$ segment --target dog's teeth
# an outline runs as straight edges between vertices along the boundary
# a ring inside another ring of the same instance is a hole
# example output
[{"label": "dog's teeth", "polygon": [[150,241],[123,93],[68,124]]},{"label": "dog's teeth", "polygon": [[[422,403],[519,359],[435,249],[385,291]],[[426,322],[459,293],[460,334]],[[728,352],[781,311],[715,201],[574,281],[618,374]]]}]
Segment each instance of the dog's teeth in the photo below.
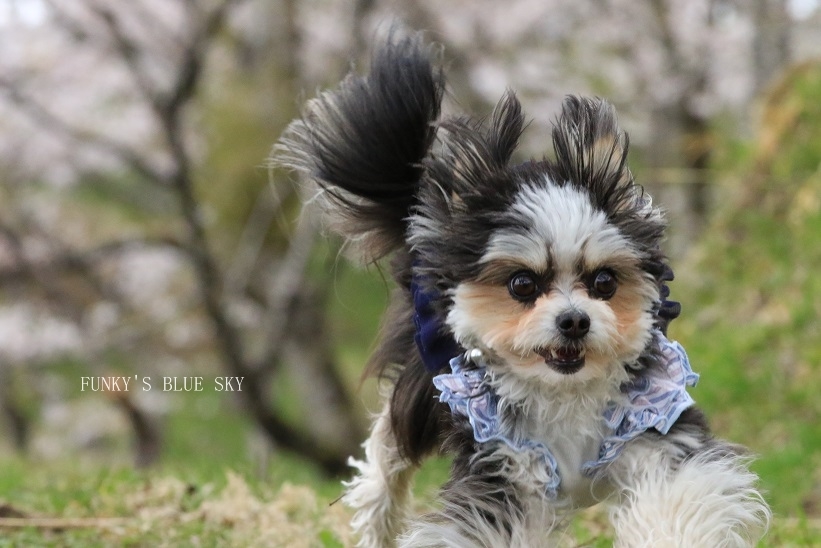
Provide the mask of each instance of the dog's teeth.
[{"label": "dog's teeth", "polygon": [[558,354],[556,350],[552,348],[550,350],[550,355],[551,359],[558,359]]},{"label": "dog's teeth", "polygon": [[583,347],[579,352],[579,356],[580,358],[584,358],[586,353],[586,351]]}]

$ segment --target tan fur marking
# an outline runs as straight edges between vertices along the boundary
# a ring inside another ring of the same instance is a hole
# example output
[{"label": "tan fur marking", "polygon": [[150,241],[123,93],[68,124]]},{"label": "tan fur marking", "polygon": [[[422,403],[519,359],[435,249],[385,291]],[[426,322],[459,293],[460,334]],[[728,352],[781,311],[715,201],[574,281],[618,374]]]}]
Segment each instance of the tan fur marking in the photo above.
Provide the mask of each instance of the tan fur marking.
[{"label": "tan fur marking", "polygon": [[476,327],[480,330],[478,334],[489,347],[495,350],[499,347],[510,348],[514,336],[519,327],[523,309],[522,305],[511,298],[506,287],[481,284],[463,284],[460,294],[460,304],[468,315],[476,321]]},{"label": "tan fur marking", "polygon": [[608,302],[590,297],[585,286],[579,282],[566,292],[553,287],[529,306],[512,299],[504,283],[464,283],[459,286],[455,298],[454,331],[469,344],[477,344],[492,351],[509,364],[529,369],[544,365],[544,358],[534,351],[538,348],[552,345],[561,340],[555,328],[555,318],[571,305],[590,314],[593,324],[590,335],[584,342],[587,353],[586,375],[597,377],[604,375],[611,366],[636,358],[648,342],[647,335],[652,326],[652,317],[647,311],[654,294],[650,282],[637,275],[624,278],[615,295]]}]

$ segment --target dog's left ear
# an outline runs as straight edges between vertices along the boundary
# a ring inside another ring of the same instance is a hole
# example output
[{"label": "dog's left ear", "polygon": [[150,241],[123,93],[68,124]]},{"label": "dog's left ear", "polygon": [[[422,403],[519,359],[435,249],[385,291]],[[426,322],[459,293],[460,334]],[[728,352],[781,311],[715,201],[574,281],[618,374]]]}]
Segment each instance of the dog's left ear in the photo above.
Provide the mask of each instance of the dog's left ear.
[{"label": "dog's left ear", "polygon": [[569,96],[564,101],[561,115],[553,130],[553,143],[557,158],[557,166],[566,180],[572,184],[588,189],[602,210],[613,211],[630,204],[623,202],[632,200],[642,191],[634,186],[632,175],[627,165],[628,137],[619,127],[614,107],[604,100]]},{"label": "dog's left ear", "polygon": [[628,136],[619,128],[614,107],[604,100],[569,96],[564,101],[561,115],[553,131],[553,141],[556,154],[557,179],[562,183],[576,186],[585,190],[597,208],[605,213],[609,218],[636,246],[647,254],[648,260],[661,260],[660,244],[666,224],[662,211],[652,205],[652,201],[640,185],[635,184],[627,164]]}]

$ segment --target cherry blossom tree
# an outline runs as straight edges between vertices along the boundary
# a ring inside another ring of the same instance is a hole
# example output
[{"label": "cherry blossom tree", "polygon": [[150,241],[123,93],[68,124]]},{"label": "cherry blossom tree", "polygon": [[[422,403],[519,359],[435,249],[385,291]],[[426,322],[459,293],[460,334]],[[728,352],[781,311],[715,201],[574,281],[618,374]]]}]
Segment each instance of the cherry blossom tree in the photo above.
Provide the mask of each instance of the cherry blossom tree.
[{"label": "cherry blossom tree", "polygon": [[[3,140],[4,187],[11,200],[0,231],[4,254],[0,275],[10,302],[40,303],[26,308],[13,304],[7,311],[48,316],[70,328],[70,349],[100,373],[104,355],[117,349],[120,355],[139,349],[137,361],[161,361],[179,371],[181,356],[200,346],[213,347],[226,374],[244,378],[241,396],[250,416],[275,445],[301,454],[331,473],[342,472],[346,455],[354,451],[360,427],[331,353],[324,315],[325,293],[309,282],[306,272],[315,242],[316,227],[309,216],[300,216],[290,232],[276,247],[265,243],[273,218],[292,216],[295,188],[278,180],[260,184],[254,209],[233,255],[220,254],[221,243],[201,196],[204,185],[231,185],[232,181],[212,180],[198,168],[207,154],[198,106],[210,64],[225,72],[248,44],[241,27],[248,9],[265,10],[240,0],[202,2],[146,0],[116,7],[97,0],[21,2],[4,27],[1,86],[4,132],[26,137]],[[310,397],[320,398],[330,423],[320,432],[300,428],[286,420],[272,398],[271,385],[287,355],[299,355],[301,369],[314,372]],[[145,427],[149,422],[132,399],[119,393],[114,399],[124,406],[138,436],[138,462],[147,462],[156,456],[158,434]],[[97,192],[139,213],[139,222],[104,218],[112,213],[77,199],[78,192]],[[41,341],[25,341],[17,361],[47,360],[50,356]],[[27,5],[43,11],[39,20],[25,24],[19,12]],[[285,60],[285,77],[297,81],[296,62]],[[49,323],[39,321],[38,336],[47,340]],[[279,53],[289,60],[295,53],[284,42]],[[39,346],[37,356],[24,355]]]}]

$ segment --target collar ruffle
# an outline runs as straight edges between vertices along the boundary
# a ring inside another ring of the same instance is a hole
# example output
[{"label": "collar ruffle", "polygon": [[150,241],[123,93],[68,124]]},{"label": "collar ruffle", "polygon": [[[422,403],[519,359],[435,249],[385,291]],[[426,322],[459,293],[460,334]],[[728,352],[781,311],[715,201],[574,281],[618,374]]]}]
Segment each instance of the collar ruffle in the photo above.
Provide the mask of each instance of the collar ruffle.
[{"label": "collar ruffle", "polygon": [[441,393],[439,397],[441,402],[448,403],[453,414],[467,416],[473,429],[474,439],[481,444],[494,440],[503,442],[516,451],[531,451],[543,460],[547,477],[545,490],[553,499],[557,494],[560,481],[557,469],[558,465],[554,456],[545,444],[531,440],[515,439],[511,437],[501,428],[498,412],[498,396],[489,385],[487,381],[487,370],[483,367],[466,370],[467,360],[464,353],[450,361],[452,373],[439,375],[433,378],[434,385]]},{"label": "collar ruffle", "polygon": [[[597,460],[585,463],[581,469],[590,476],[599,468],[615,460],[623,450],[625,444],[651,428],[665,436],[682,413],[695,403],[685,388],[696,385],[699,376],[693,372],[684,349],[678,342],[670,341],[659,332],[658,337],[662,359],[659,366],[643,371],[632,381],[622,386],[623,398],[610,404],[604,412],[602,418],[611,433],[602,440]],[[498,396],[490,385],[486,368],[474,362],[474,368],[464,369],[470,361],[464,353],[450,360],[451,373],[438,375],[432,379],[440,393],[439,400],[448,404],[453,414],[467,417],[473,429],[474,439],[481,444],[497,439],[515,450],[533,452],[544,461],[548,478],[545,487],[546,494],[553,499],[557,496],[560,483],[556,459],[544,443],[514,438],[501,426],[498,414]]]}]

